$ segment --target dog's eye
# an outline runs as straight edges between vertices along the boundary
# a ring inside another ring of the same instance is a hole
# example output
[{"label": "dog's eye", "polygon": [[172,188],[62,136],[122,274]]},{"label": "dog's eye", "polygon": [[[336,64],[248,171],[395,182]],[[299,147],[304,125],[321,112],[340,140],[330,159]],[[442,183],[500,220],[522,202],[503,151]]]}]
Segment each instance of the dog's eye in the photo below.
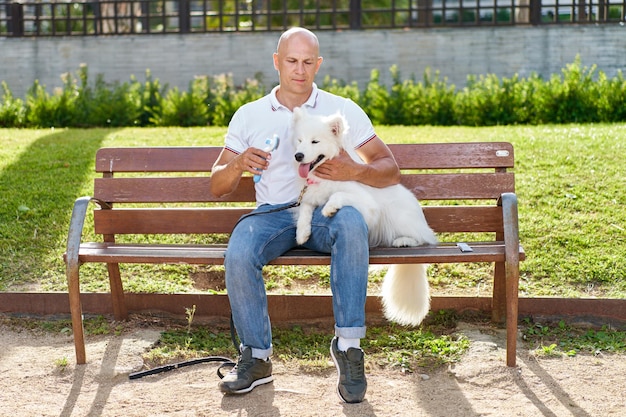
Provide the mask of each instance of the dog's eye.
[{"label": "dog's eye", "polygon": [[319,143],[319,140],[312,140],[311,142],[312,144],[316,144]]}]

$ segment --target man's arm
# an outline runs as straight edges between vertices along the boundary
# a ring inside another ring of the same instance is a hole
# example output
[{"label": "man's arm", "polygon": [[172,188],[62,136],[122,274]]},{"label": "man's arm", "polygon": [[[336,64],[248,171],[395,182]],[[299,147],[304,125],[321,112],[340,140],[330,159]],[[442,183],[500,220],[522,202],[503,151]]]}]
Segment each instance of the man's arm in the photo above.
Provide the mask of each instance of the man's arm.
[{"label": "man's arm", "polygon": [[318,178],[340,181],[347,181],[351,180],[360,182],[372,186],[380,188],[400,183],[400,171],[393,155],[384,142],[376,136],[371,140],[357,150],[357,153],[364,162],[364,165],[355,161],[344,151],[338,156],[327,161],[316,169],[315,174]]}]

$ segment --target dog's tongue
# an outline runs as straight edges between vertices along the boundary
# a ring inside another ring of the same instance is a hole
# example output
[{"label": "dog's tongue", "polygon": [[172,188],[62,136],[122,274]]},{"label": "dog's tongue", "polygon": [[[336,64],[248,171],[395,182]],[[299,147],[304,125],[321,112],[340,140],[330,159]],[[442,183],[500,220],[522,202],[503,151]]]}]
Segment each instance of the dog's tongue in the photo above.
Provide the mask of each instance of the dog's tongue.
[{"label": "dog's tongue", "polygon": [[310,170],[310,163],[306,164],[300,164],[298,170],[299,174],[301,178],[307,178]]}]

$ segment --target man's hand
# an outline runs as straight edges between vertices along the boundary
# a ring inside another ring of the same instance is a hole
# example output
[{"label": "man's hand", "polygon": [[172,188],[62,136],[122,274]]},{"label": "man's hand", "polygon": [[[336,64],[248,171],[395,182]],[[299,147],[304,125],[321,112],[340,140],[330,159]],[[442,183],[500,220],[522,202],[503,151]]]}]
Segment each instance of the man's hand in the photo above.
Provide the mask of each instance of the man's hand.
[{"label": "man's hand", "polygon": [[237,157],[239,166],[242,172],[249,172],[253,174],[258,174],[262,171],[268,168],[271,157],[271,153],[262,150],[257,148],[250,147]]},{"label": "man's hand", "polygon": [[260,149],[256,148],[249,148],[241,154],[236,154],[231,151],[224,148],[220,154],[212,169],[210,188],[210,192],[216,196],[223,196],[235,190],[243,173],[248,172],[255,174],[261,173],[259,170],[265,170],[269,165],[271,154]]},{"label": "man's hand", "polygon": [[359,175],[363,168],[363,164],[360,164],[353,160],[345,150],[341,150],[340,154],[334,158],[326,161],[315,170],[315,175],[321,179],[339,181],[344,181],[359,180]]}]

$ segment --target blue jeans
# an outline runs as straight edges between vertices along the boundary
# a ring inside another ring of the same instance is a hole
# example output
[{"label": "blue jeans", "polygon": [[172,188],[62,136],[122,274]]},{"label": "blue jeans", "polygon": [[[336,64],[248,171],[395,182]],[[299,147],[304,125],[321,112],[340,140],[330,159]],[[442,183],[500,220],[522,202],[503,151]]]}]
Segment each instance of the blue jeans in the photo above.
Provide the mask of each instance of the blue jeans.
[{"label": "blue jeans", "polygon": [[[243,346],[251,347],[253,356],[260,358],[268,357],[272,350],[272,335],[265,288],[262,272],[263,266],[297,245],[295,238],[296,229],[295,208],[267,213],[280,206],[264,205],[257,208],[252,215],[244,216],[233,230],[225,256],[226,285],[236,330]],[[324,217],[319,206],[313,213],[311,237],[303,246],[316,251],[331,254],[330,283],[333,296],[333,310],[335,321],[335,335],[347,338],[365,338],[365,306],[367,287],[369,256],[368,229],[360,213],[352,207],[343,207],[331,218]]]}]

